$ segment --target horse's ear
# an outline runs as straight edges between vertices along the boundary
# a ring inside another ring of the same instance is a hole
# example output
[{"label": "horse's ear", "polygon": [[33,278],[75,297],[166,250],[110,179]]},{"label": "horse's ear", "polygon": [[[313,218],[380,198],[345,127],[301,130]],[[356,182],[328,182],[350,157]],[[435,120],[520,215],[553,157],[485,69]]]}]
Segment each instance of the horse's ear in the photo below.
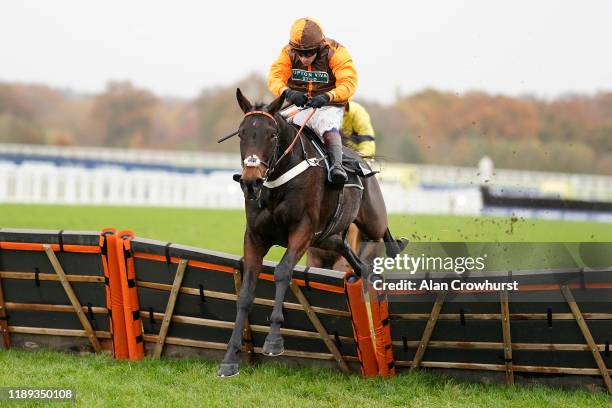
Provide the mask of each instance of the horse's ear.
[{"label": "horse's ear", "polygon": [[281,108],[285,100],[285,96],[286,92],[283,92],[280,96],[273,101],[266,107],[266,111],[272,115],[275,115]]},{"label": "horse's ear", "polygon": [[252,110],[253,109],[252,105],[241,92],[240,88],[237,88],[236,93],[236,97],[239,105],[243,112],[246,113]]}]

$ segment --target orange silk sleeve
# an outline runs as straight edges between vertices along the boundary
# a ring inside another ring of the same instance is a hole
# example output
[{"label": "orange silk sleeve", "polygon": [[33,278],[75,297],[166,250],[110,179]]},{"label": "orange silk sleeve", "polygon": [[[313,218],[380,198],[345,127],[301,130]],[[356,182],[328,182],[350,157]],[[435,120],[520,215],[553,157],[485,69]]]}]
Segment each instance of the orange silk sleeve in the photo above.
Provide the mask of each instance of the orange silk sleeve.
[{"label": "orange silk sleeve", "polygon": [[279,56],[270,68],[268,76],[268,88],[275,96],[279,96],[287,87],[287,83],[292,71],[291,61],[289,55],[289,47],[284,47],[281,51]]},{"label": "orange silk sleeve", "polygon": [[332,94],[333,102],[344,102],[349,100],[355,92],[358,82],[358,76],[351,57],[346,48],[340,46],[335,51],[329,63],[336,79],[336,87],[328,93]]}]

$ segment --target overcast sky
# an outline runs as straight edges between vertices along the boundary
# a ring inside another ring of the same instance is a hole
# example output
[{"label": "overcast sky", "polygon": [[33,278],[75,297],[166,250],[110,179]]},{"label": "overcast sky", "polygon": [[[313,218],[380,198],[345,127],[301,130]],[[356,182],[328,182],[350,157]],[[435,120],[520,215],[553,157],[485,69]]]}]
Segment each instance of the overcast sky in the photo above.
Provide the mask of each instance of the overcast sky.
[{"label": "overcast sky", "polygon": [[353,1],[226,1],[64,0],[7,0],[0,3],[0,81],[38,82],[77,91],[96,92],[102,90],[108,80],[127,80],[165,96],[195,97],[203,87],[230,84],[254,71],[266,76],[269,66],[288,39],[290,25],[297,18],[310,15],[319,19],[328,37],[336,39],[349,49],[359,73],[358,97],[391,102],[399,91],[405,94],[430,87],[456,92],[476,89],[512,95],[529,94],[550,98],[565,93],[591,93],[612,88],[612,1],[486,0],[456,1],[385,1],[381,0]]}]

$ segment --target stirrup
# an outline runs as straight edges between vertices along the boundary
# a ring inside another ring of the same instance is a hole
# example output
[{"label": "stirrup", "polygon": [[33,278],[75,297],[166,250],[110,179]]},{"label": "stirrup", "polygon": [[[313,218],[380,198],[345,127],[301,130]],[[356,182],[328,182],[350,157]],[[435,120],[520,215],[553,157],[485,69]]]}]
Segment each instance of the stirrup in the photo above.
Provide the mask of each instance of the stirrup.
[{"label": "stirrup", "polygon": [[[329,178],[333,184],[343,184],[348,180],[348,176],[342,166],[339,166],[335,165],[330,168],[329,173]],[[334,173],[333,175],[334,171],[338,171],[335,174]]]}]

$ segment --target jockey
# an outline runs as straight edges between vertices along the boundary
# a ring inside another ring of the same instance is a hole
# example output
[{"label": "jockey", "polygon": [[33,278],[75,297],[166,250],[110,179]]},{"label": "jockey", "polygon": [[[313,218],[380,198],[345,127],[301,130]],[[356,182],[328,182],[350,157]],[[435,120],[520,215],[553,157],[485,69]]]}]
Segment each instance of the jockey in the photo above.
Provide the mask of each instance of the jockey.
[{"label": "jockey", "polygon": [[282,49],[279,56],[269,69],[268,86],[273,95],[280,96],[284,91],[287,100],[299,107],[307,107],[292,118],[293,123],[301,126],[311,113],[313,108],[318,108],[307,124],[324,142],[332,163],[329,176],[333,184],[343,184],[347,179],[347,175],[342,166],[342,147],[341,136],[339,132],[343,117],[343,106],[354,94],[357,84],[357,74],[351,56],[344,47],[334,40],[325,37],[322,29],[318,22],[311,18],[300,18],[291,27],[289,44]]},{"label": "jockey", "polygon": [[361,156],[367,159],[373,159],[376,150],[375,139],[375,133],[368,113],[364,107],[356,102],[350,101],[344,107],[345,112],[341,129],[344,144],[357,152]]}]

